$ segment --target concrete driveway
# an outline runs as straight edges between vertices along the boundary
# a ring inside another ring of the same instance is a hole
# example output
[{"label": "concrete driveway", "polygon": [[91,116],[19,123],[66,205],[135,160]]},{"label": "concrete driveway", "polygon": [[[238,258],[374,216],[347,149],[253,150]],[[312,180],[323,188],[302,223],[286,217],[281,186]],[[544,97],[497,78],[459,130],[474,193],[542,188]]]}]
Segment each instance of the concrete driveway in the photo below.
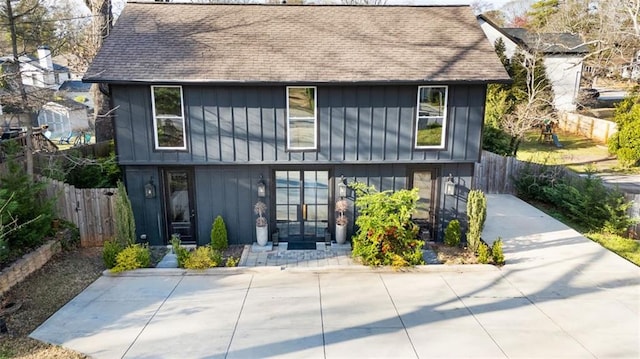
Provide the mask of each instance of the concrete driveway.
[{"label": "concrete driveway", "polygon": [[484,238],[491,241],[500,235],[504,240],[507,265],[500,269],[489,266],[424,266],[404,272],[397,272],[356,267],[291,269],[261,268],[210,271],[205,275],[194,275],[175,270],[137,272],[118,277],[103,276],[56,313],[30,335],[34,338],[71,348],[97,358],[468,358],[640,358],[640,269],[587,239],[541,212],[512,196],[491,195]]}]

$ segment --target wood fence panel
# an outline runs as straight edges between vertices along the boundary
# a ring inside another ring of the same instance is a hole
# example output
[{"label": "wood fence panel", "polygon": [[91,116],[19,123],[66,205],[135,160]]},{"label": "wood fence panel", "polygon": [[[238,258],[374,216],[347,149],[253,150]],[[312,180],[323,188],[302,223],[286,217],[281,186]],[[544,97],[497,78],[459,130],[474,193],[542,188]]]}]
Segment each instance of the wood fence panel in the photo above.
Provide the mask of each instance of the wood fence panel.
[{"label": "wood fence panel", "polygon": [[48,198],[54,199],[54,208],[55,216],[73,223],[78,227],[80,234],[81,246],[85,247],[94,246],[101,246],[104,241],[112,237],[115,232],[114,223],[114,204],[113,195],[117,193],[117,188],[91,189],[78,189],[72,186],[62,182],[46,178],[41,178],[47,185],[45,191]]}]

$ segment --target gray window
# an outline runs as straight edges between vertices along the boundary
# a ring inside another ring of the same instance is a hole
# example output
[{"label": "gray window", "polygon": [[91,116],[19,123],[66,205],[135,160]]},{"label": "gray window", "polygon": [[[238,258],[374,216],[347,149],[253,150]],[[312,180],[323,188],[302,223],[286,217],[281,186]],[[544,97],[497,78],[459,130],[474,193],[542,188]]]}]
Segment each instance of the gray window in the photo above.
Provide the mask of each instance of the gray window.
[{"label": "gray window", "polygon": [[155,143],[155,148],[163,150],[182,150],[186,149],[186,137],[185,122],[182,98],[182,88],[179,86],[152,86],[152,99]]},{"label": "gray window", "polygon": [[419,149],[444,148],[445,143],[447,98],[447,86],[420,86],[418,89],[418,100],[417,106],[418,110],[416,127],[415,142],[415,147]]},{"label": "gray window", "polygon": [[287,148],[290,150],[313,150],[317,149],[317,120],[316,97],[316,87],[287,87]]}]

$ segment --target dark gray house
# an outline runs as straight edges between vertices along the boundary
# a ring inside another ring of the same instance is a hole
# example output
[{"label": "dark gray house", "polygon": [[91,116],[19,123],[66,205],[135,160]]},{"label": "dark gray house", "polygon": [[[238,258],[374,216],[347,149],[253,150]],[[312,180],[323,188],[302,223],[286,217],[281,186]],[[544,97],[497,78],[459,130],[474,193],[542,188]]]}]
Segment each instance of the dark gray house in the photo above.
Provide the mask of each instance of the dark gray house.
[{"label": "dark gray house", "polygon": [[[281,242],[325,241],[325,233],[333,234],[335,221],[334,202],[339,198],[340,182],[363,181],[385,191],[416,187],[420,189],[420,209],[415,218],[437,235],[452,217],[464,218],[466,194],[471,187],[474,164],[480,158],[486,84],[510,80],[468,6],[335,6],[181,4],[129,2],[83,79],[108,85],[115,114],[116,146],[135,214],[138,235],[152,244],[166,244],[171,233],[179,233],[184,241],[208,243],[213,219],[219,214],[226,220],[230,243],[252,243],[256,239],[254,205],[259,199],[267,204],[267,218],[271,232],[278,228]],[[347,191],[351,206],[348,215],[353,226],[353,194]],[[456,191],[445,195],[446,187]]]}]

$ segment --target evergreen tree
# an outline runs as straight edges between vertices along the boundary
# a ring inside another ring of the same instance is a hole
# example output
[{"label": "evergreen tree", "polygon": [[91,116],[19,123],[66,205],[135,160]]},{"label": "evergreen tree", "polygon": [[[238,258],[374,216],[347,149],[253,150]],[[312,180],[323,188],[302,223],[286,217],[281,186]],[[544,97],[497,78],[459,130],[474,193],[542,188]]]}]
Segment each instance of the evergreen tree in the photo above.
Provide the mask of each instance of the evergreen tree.
[{"label": "evergreen tree", "polygon": [[115,240],[122,247],[126,247],[135,244],[135,222],[131,205],[131,203],[127,195],[126,189],[122,182],[119,181],[117,185],[118,191],[115,200],[115,225],[116,229]]}]

